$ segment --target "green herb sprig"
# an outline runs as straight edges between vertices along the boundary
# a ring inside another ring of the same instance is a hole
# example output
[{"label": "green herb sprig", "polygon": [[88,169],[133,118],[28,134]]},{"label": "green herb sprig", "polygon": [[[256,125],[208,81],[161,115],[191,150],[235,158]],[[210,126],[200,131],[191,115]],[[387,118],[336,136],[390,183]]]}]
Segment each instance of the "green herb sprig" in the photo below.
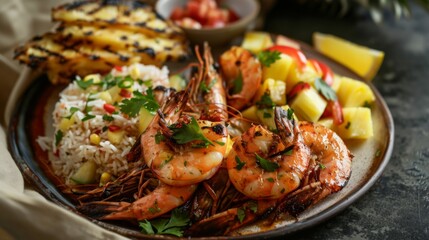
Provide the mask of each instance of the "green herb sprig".
[{"label": "green herb sprig", "polygon": [[274,63],[282,57],[280,57],[281,53],[278,51],[263,51],[258,53],[257,57],[261,64],[267,67],[269,67]]},{"label": "green herb sprig", "polygon": [[183,236],[184,227],[186,227],[190,222],[189,217],[183,212],[178,209],[172,211],[171,219],[157,219],[149,221],[148,219],[143,222],[139,222],[139,226],[142,228],[142,232],[146,234],[153,235],[157,234],[166,235],[171,235],[179,237]]},{"label": "green herb sprig", "polygon": [[191,120],[188,124],[174,124],[169,126],[170,130],[174,131],[173,132],[172,137],[178,144],[185,144],[194,141],[202,141],[203,144],[194,145],[197,147],[202,147],[210,145],[214,146],[214,144],[207,138],[204,135],[195,118],[190,116]]}]

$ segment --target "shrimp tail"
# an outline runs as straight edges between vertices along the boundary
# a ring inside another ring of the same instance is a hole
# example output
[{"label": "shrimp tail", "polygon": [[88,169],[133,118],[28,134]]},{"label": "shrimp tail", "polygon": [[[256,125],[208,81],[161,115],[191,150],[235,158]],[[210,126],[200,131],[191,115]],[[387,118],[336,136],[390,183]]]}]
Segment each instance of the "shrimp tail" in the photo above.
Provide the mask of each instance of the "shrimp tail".
[{"label": "shrimp tail", "polygon": [[280,107],[275,107],[275,123],[279,133],[283,142],[287,144],[293,142],[295,135],[295,133],[299,132],[299,130],[294,118],[293,117],[289,115],[287,111]]},{"label": "shrimp tail", "polygon": [[98,201],[94,202],[87,203],[78,207],[78,211],[92,218],[103,220],[116,219],[116,220],[125,219],[132,219],[134,214],[130,211],[123,211],[128,209],[131,203],[125,202],[114,202]]}]

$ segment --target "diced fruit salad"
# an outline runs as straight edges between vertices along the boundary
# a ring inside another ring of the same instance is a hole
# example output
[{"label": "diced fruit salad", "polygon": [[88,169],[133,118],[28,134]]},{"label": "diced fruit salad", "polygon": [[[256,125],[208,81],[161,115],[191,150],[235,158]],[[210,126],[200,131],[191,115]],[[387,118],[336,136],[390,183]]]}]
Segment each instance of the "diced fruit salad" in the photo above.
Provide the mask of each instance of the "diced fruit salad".
[{"label": "diced fruit salad", "polygon": [[344,139],[366,139],[373,136],[373,126],[371,114],[371,107],[374,103],[375,97],[370,87],[364,82],[335,74],[327,64],[315,59],[308,59],[301,50],[298,43],[283,36],[277,36],[274,42],[269,33],[261,32],[248,32],[243,39],[242,46],[257,55],[263,66],[263,82],[255,100],[255,104],[242,112],[244,117],[264,124],[271,128],[275,129],[273,106],[281,106],[286,109],[291,108],[294,112],[296,119],[319,123],[333,130]]},{"label": "diced fruit salad", "polygon": [[223,6],[219,6],[215,0],[189,0],[185,6],[181,7],[177,7],[171,12],[170,19],[174,21],[178,25],[182,27],[189,28],[197,29],[206,28],[218,28],[223,27],[228,24],[232,23],[238,20],[239,16],[231,9],[227,8]]}]

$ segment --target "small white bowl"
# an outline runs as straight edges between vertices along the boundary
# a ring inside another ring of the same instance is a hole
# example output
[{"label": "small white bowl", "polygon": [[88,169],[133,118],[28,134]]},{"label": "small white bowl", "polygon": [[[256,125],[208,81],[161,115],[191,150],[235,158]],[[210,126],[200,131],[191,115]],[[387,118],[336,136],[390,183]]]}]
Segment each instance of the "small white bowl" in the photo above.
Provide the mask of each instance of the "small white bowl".
[{"label": "small white bowl", "polygon": [[[216,46],[226,44],[246,31],[250,29],[259,12],[260,8],[259,2],[256,0],[225,0],[221,3],[224,4],[229,8],[235,11],[239,15],[240,19],[237,21],[220,28],[206,28],[198,29],[182,28],[191,42],[195,44],[200,44],[206,41],[212,46]],[[182,7],[186,5],[187,0],[158,0],[155,9],[160,15],[166,19],[169,19],[171,13],[175,7]]]}]

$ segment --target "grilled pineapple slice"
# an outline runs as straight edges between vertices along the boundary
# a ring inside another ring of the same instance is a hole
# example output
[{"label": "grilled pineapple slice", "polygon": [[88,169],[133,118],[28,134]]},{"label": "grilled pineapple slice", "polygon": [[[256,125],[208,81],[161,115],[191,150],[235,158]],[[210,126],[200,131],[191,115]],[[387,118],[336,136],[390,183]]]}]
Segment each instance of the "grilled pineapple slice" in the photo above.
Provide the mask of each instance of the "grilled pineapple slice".
[{"label": "grilled pineapple slice", "polygon": [[77,43],[84,43],[90,45],[95,45],[103,49],[109,49],[114,51],[123,50],[138,55],[142,56],[142,58],[151,58],[156,65],[160,65],[167,60],[180,60],[186,58],[188,51],[186,42],[175,39],[171,39],[158,37],[149,37],[141,33],[135,33],[122,29],[108,28],[104,28],[97,26],[64,24],[60,27],[57,30],[62,37],[67,40],[67,44],[71,46]]},{"label": "grilled pineapple slice", "polygon": [[159,15],[154,12],[151,6],[140,1],[127,1],[123,0],[107,1],[85,0],[66,4],[55,7],[52,11],[52,17],[54,21],[58,21],[75,24],[80,23],[90,25],[114,27],[141,33],[151,37],[156,37],[158,36],[174,38],[185,38],[182,30],[170,21],[162,19]]},{"label": "grilled pineapple slice", "polygon": [[[48,72],[48,75],[53,83],[67,83],[76,75],[84,76],[95,72],[104,73],[108,72],[114,65],[128,65],[134,63],[143,61],[142,56],[135,56],[125,51],[110,51],[92,46],[83,44],[73,46],[73,48],[64,46],[59,40],[57,35],[53,33],[47,33],[41,37],[37,37],[22,47],[15,50],[15,58],[21,62],[26,64],[33,68],[39,68]],[[144,59],[147,61],[151,61],[151,59]]]}]

